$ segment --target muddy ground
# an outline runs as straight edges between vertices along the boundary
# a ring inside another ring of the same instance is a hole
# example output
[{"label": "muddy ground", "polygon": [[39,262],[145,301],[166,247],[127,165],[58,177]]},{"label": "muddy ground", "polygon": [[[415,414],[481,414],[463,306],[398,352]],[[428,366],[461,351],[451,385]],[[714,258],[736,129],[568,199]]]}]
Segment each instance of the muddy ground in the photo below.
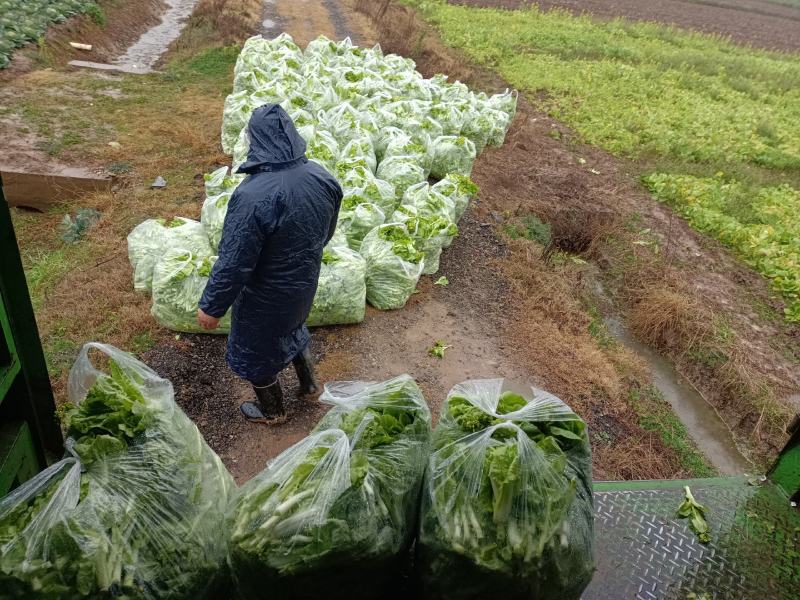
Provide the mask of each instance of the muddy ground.
[{"label": "muddy ground", "polygon": [[652,21],[729,37],[734,41],[759,47],[784,51],[797,51],[800,47],[800,9],[763,0],[660,0],[656,2],[635,0],[450,0],[453,4],[514,9],[536,4],[543,10],[562,8],[576,14],[586,13],[600,17],[609,18],[622,17],[633,20]]}]

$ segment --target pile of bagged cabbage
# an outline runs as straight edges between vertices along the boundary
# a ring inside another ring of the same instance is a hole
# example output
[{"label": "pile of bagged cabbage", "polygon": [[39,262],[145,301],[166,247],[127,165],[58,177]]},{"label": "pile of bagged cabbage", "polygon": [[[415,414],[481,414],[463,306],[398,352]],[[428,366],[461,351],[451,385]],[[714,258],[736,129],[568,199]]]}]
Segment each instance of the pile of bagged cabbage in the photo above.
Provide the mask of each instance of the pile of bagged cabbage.
[{"label": "pile of bagged cabbage", "polygon": [[372,600],[376,598],[483,599],[500,589],[504,598],[524,600],[577,600],[591,577],[593,567],[592,538],[591,455],[585,423],[558,399],[535,388],[519,394],[506,390],[503,380],[466,381],[450,390],[437,427],[431,431],[431,412],[414,379],[405,374],[382,382],[336,382],[327,384],[320,400],[331,407],[309,434],[269,462],[264,470],[238,489],[222,463],[175,401],[172,385],[132,356],[105,344],[86,344],[69,375],[69,404],[62,413],[68,438],[66,457],[0,499],[0,599],[123,598],[127,600],[214,600],[221,598],[300,600]]},{"label": "pile of bagged cabbage", "polygon": [[[492,96],[473,92],[460,82],[449,82],[443,74],[426,80],[416,71],[414,61],[395,55],[384,55],[378,46],[370,49],[356,47],[347,39],[337,43],[320,36],[302,51],[286,33],[272,40],[255,37],[246,42],[236,64],[233,91],[226,99],[222,127],[222,148],[232,156],[232,170],[224,167],[205,176],[206,194],[199,223],[184,218],[168,222],[151,219],[137,226],[128,238],[136,289],[153,293],[153,314],[164,326],[181,331],[197,331],[195,320],[196,307],[217,252],[230,196],[246,176],[234,174],[248,154],[247,124],[253,111],[263,104],[278,103],[289,113],[307,144],[307,157],[322,165],[337,178],[345,192],[335,236],[325,251],[317,294],[308,325],[354,324],[363,320],[366,301],[380,310],[404,307],[421,275],[437,273],[440,255],[458,232],[457,223],[478,191],[469,178],[475,158],[487,145],[501,146],[516,109],[516,94],[508,91]],[[230,322],[224,319],[217,333],[227,332]]]}]

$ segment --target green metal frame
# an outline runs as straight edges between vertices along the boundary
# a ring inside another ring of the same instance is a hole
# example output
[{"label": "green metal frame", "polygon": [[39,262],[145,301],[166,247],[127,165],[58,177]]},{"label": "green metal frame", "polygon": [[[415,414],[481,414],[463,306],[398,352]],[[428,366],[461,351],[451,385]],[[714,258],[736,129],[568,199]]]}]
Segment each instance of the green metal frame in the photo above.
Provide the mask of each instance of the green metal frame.
[{"label": "green metal frame", "polygon": [[768,473],[768,477],[787,494],[789,498],[796,501],[800,500],[800,414],[786,430],[790,435],[789,441]]},{"label": "green metal frame", "polygon": [[7,491],[6,487],[20,483],[63,453],[63,436],[56,418],[55,404],[37,326],[8,205],[3,194],[2,179],[0,179],[0,280],[0,328],[5,350],[0,365],[0,495]]},{"label": "green metal frame", "polygon": [[20,369],[20,364],[14,343],[9,319],[4,306],[0,302],[0,337],[4,342],[4,347],[8,354],[0,364],[0,404],[9,391],[14,380],[18,376]]},{"label": "green metal frame", "polygon": [[39,465],[36,455],[30,429],[27,423],[23,421],[14,421],[0,425],[0,498],[21,483],[33,477],[39,471]]}]

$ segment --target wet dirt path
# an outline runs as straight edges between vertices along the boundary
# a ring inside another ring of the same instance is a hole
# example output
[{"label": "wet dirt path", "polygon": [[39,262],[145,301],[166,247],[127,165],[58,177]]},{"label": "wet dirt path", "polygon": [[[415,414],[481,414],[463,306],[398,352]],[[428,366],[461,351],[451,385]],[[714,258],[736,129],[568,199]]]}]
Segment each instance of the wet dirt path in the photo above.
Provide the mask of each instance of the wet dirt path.
[{"label": "wet dirt path", "polygon": [[178,38],[188,18],[199,0],[166,0],[166,9],[161,18],[161,22],[156,26],[142,34],[140,38],[123,54],[114,60],[113,64],[127,68],[146,69],[152,69],[174,40]]}]

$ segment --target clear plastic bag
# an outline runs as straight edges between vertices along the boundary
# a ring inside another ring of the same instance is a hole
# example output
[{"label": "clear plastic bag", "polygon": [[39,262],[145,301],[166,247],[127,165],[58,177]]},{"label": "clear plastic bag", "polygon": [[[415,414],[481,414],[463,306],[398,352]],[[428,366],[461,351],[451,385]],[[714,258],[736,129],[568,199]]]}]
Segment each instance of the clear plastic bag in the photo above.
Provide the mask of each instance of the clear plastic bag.
[{"label": "clear plastic bag", "polygon": [[367,300],[373,306],[382,310],[386,310],[402,308],[416,288],[420,276],[424,268],[424,255],[416,247],[413,239],[403,224],[385,224],[374,229],[365,236],[359,253],[365,258],[367,267],[366,279],[367,289]]},{"label": "clear plastic bag", "polygon": [[[66,412],[69,456],[53,465],[0,500],[0,587],[3,599],[124,598],[135,600],[218,598],[227,548],[224,514],[234,485],[232,478],[214,452],[206,444],[196,427],[174,403],[172,385],[128,354],[105,344],[87,344],[82,350],[69,376],[69,397],[76,407]],[[89,358],[90,349],[109,360],[109,371],[96,369]]]},{"label": "clear plastic bag", "polygon": [[330,245],[324,249],[318,285],[311,311],[306,322],[306,326],[316,326],[359,323],[364,320],[366,300],[366,261],[355,251],[346,247],[336,247]]},{"label": "clear plastic bag", "polygon": [[457,226],[444,217],[436,215],[420,215],[415,206],[401,205],[391,217],[391,221],[404,224],[412,237],[416,247],[424,256],[424,267],[422,275],[433,275],[439,270],[440,258],[443,248],[449,246],[452,240],[458,233]]},{"label": "clear plastic bag", "polygon": [[357,204],[358,197],[346,196],[343,201],[339,215],[337,228],[344,233],[349,247],[356,251],[360,250],[364,237],[374,228],[384,223],[385,219],[384,213],[377,205],[370,203]]},{"label": "clear plastic bag", "polygon": [[416,162],[414,157],[396,156],[386,158],[379,163],[376,174],[378,178],[386,181],[393,185],[397,196],[401,197],[410,186],[425,181],[427,177],[425,169]]},{"label": "clear plastic bag", "polygon": [[163,254],[165,249],[176,245],[187,249],[192,252],[203,254],[211,254],[212,250],[205,229],[201,223],[180,216],[168,222],[162,219],[150,219],[143,222],[133,229],[127,238],[129,259],[134,270],[134,287],[137,292],[150,292],[152,288],[153,273],[156,263]]},{"label": "clear plastic bag", "polygon": [[269,598],[300,599],[377,598],[402,582],[402,572],[417,522],[418,498],[430,437],[430,412],[417,385],[406,375],[381,383],[344,382],[328,384],[321,400],[335,405],[307,438],[285,451],[242,488],[231,513],[231,550],[229,563],[240,594],[244,599]]},{"label": "clear plastic bag", "polygon": [[224,334],[229,333],[231,322],[230,311],[223,316],[217,328],[210,331],[204,330],[197,321],[198,306],[217,256],[188,251],[179,247],[173,247],[166,250],[156,264],[153,274],[152,304],[151,313],[162,326],[178,332]]},{"label": "clear plastic bag", "polygon": [[215,253],[220,243],[225,218],[231,196],[238,186],[246,177],[245,175],[228,175],[228,167],[223,167],[210,174],[205,175],[206,198],[201,209],[201,222],[207,234],[212,249]]},{"label": "clear plastic bag", "polygon": [[415,207],[420,215],[441,216],[454,224],[457,220],[457,212],[455,203],[451,198],[440,193],[426,182],[422,182],[409,187],[406,191],[402,200],[402,204]]},{"label": "clear plastic bag", "polygon": [[468,177],[449,173],[446,177],[435,184],[430,189],[449,198],[454,204],[456,221],[460,220],[467,209],[471,200],[477,196],[478,192],[478,186],[471,181]]},{"label": "clear plastic bag", "polygon": [[451,172],[469,177],[477,154],[474,143],[465,137],[461,136],[442,136],[435,139],[432,145],[432,151],[433,159],[431,165],[431,175],[436,178],[442,178]]},{"label": "clear plastic bag", "polygon": [[371,203],[379,207],[385,215],[390,215],[395,209],[397,202],[394,186],[387,182],[368,175],[362,177],[351,174],[342,181],[344,197],[351,197],[357,199],[357,204]]},{"label": "clear plastic bag", "polygon": [[428,598],[489,598],[500,588],[508,598],[538,600],[577,600],[593,574],[593,517],[590,446],[584,422],[556,397],[532,387],[524,396],[504,389],[503,379],[467,381],[454,387],[449,394],[433,438],[433,445],[424,487],[417,562]]},{"label": "clear plastic bag", "polygon": [[308,143],[306,153],[307,158],[316,162],[322,166],[330,173],[335,173],[335,168],[340,156],[339,150],[339,146],[335,138],[328,132],[324,130],[318,129],[314,138]]}]

